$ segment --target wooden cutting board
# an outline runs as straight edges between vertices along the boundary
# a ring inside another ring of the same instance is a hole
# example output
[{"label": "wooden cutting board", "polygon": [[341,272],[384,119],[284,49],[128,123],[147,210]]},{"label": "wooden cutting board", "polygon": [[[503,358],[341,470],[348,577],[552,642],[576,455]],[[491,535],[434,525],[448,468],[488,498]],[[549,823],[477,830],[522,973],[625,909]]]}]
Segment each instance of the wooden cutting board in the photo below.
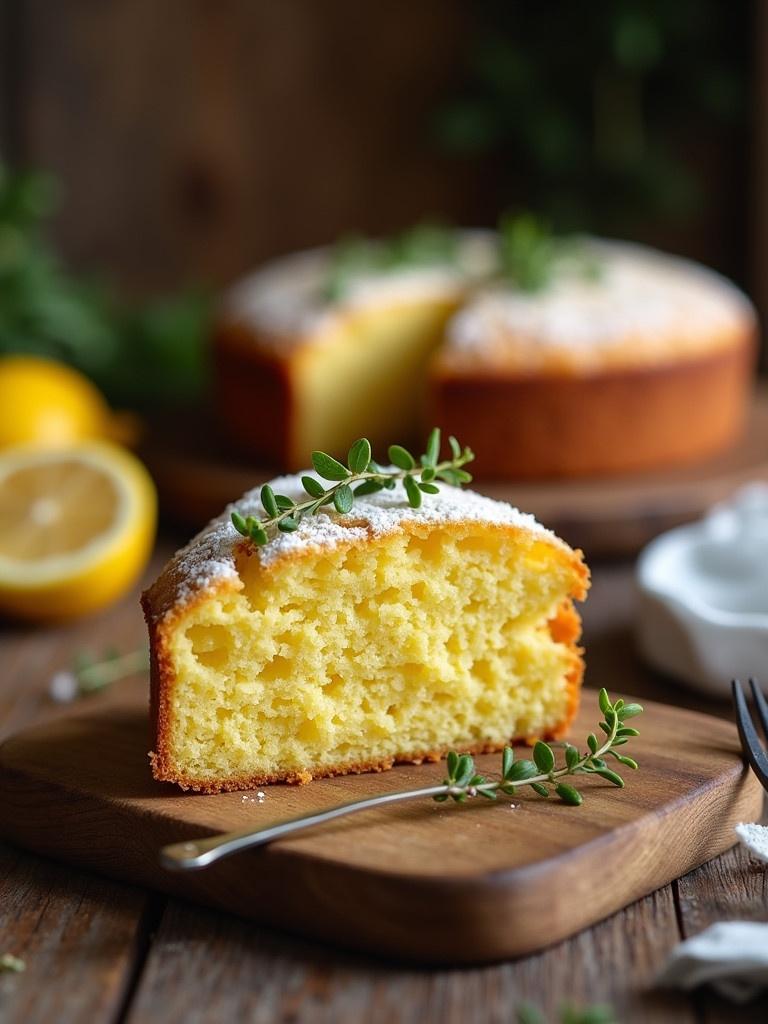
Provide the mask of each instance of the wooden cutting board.
[{"label": "wooden cutting board", "polygon": [[[411,960],[454,963],[490,961],[533,952],[584,928],[724,851],[734,843],[734,824],[760,817],[763,793],[756,779],[742,766],[735,726],[719,719],[658,704],[647,704],[632,751],[642,768],[628,773],[623,792],[597,778],[583,778],[584,805],[577,808],[523,793],[494,803],[478,800],[462,805],[417,802],[371,811],[229,859],[196,873],[168,873],[159,866],[158,853],[164,844],[226,830],[260,826],[353,799],[440,781],[442,765],[404,766],[385,773],[317,781],[303,787],[265,786],[263,801],[255,794],[192,795],[149,778],[146,710],[133,699],[88,710],[73,708],[49,723],[19,733],[0,747],[0,832],[21,846],[110,875],[236,912],[261,922],[346,946]],[[595,724],[596,695],[587,692],[572,736],[582,743]],[[500,758],[493,755],[477,758],[482,771],[493,772]]]}]

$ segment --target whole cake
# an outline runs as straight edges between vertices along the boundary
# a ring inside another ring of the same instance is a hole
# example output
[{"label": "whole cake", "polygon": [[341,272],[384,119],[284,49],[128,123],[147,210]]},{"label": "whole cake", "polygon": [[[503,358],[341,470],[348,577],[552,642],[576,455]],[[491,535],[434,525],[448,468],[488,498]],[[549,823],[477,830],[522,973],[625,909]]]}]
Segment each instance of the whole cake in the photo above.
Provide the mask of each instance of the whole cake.
[{"label": "whole cake", "polygon": [[396,433],[407,440],[429,420],[464,438],[477,450],[477,473],[483,477],[522,478],[615,473],[690,462],[713,455],[735,442],[744,426],[755,357],[755,315],[747,298],[723,277],[694,263],[634,244],[584,239],[576,246],[549,244],[549,273],[530,275],[536,261],[511,260],[505,232],[453,232],[453,245],[421,252],[417,260],[353,260],[340,283],[335,275],[338,256],[332,248],[288,257],[243,280],[225,297],[214,341],[218,412],[230,435],[246,450],[276,466],[297,469],[310,439],[337,454],[368,425],[373,442]]},{"label": "whole cake", "polygon": [[[276,781],[303,782],[316,777],[389,768],[395,763],[438,759],[446,750],[493,751],[516,738],[561,736],[577,710],[583,668],[574,600],[585,596],[589,575],[580,555],[531,518],[508,505],[448,485],[418,508],[411,508],[401,482],[392,488],[358,498],[350,514],[322,510],[300,520],[292,533],[278,533],[260,547],[238,534],[229,518],[234,508],[244,516],[261,514],[258,491],[248,493],[175,556],[143,598],[151,645],[152,770],[156,779],[207,792],[247,788]],[[296,500],[303,493],[300,477],[286,477],[272,482],[279,495]]]}]

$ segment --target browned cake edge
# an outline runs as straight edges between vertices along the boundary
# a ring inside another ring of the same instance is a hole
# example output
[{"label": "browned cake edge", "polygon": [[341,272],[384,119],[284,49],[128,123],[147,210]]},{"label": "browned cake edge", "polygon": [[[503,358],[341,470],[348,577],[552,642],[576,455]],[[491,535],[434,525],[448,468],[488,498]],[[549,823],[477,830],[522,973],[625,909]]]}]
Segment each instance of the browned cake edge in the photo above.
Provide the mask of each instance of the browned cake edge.
[{"label": "browned cake edge", "polygon": [[[150,660],[150,725],[153,748],[149,756],[153,776],[157,781],[177,783],[182,789],[206,793],[243,790],[274,783],[306,783],[315,778],[384,771],[399,763],[438,762],[450,748],[400,753],[383,761],[339,764],[325,767],[315,772],[292,772],[279,775],[239,775],[213,781],[194,777],[175,766],[170,752],[171,696],[176,681],[169,652],[169,640],[179,620],[194,607],[217,594],[239,589],[238,581],[226,579],[190,595],[186,600],[180,601],[176,598],[179,583],[180,563],[177,556],[170,561],[154,584],[142,594],[141,602],[149,632]],[[564,717],[539,738],[555,740],[566,734],[578,710],[584,668],[583,649],[577,644],[581,634],[581,620],[572,602],[585,599],[589,583],[589,571],[579,550],[570,552],[569,560],[575,576],[572,592],[562,603],[549,623],[551,637],[568,648],[570,668],[566,676],[568,703]],[[501,749],[506,744],[480,743],[463,749],[472,754],[490,753]],[[522,742],[540,737],[514,736],[508,742]],[[520,527],[494,527],[519,535]],[[454,522],[450,528],[477,524]],[[407,523],[402,530],[410,533]]]},{"label": "browned cake edge", "polygon": [[429,418],[477,452],[473,470],[476,477],[528,479],[625,473],[691,463],[713,456],[735,443],[744,427],[757,351],[755,330],[746,328],[729,342],[703,355],[627,369],[608,369],[586,373],[560,371],[530,372],[460,368],[438,360],[432,379]]}]

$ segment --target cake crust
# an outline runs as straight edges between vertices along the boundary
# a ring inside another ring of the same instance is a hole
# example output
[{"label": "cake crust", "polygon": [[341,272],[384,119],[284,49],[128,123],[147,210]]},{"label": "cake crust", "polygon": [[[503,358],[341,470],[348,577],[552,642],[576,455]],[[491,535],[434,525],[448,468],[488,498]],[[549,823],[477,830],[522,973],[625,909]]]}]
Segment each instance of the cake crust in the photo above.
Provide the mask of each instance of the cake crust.
[{"label": "cake crust", "polygon": [[504,372],[491,373],[479,368],[459,373],[449,366],[436,369],[430,411],[433,420],[468,444],[476,453],[475,474],[487,478],[543,478],[617,474],[691,463],[714,456],[736,442],[744,428],[749,391],[757,354],[756,334],[750,327],[709,352],[684,360],[587,374]]}]

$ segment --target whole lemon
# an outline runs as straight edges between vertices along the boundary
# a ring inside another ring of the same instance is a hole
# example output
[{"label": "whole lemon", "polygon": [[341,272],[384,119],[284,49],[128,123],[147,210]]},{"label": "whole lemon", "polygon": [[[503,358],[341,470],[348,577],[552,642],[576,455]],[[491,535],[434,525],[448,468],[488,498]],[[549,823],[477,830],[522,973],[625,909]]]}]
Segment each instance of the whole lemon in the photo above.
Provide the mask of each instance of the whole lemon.
[{"label": "whole lemon", "polygon": [[80,441],[103,437],[111,433],[111,414],[108,406],[98,389],[81,373],[63,364],[43,358],[19,355],[0,358],[0,449],[19,444],[32,444],[47,447],[64,447]]}]

